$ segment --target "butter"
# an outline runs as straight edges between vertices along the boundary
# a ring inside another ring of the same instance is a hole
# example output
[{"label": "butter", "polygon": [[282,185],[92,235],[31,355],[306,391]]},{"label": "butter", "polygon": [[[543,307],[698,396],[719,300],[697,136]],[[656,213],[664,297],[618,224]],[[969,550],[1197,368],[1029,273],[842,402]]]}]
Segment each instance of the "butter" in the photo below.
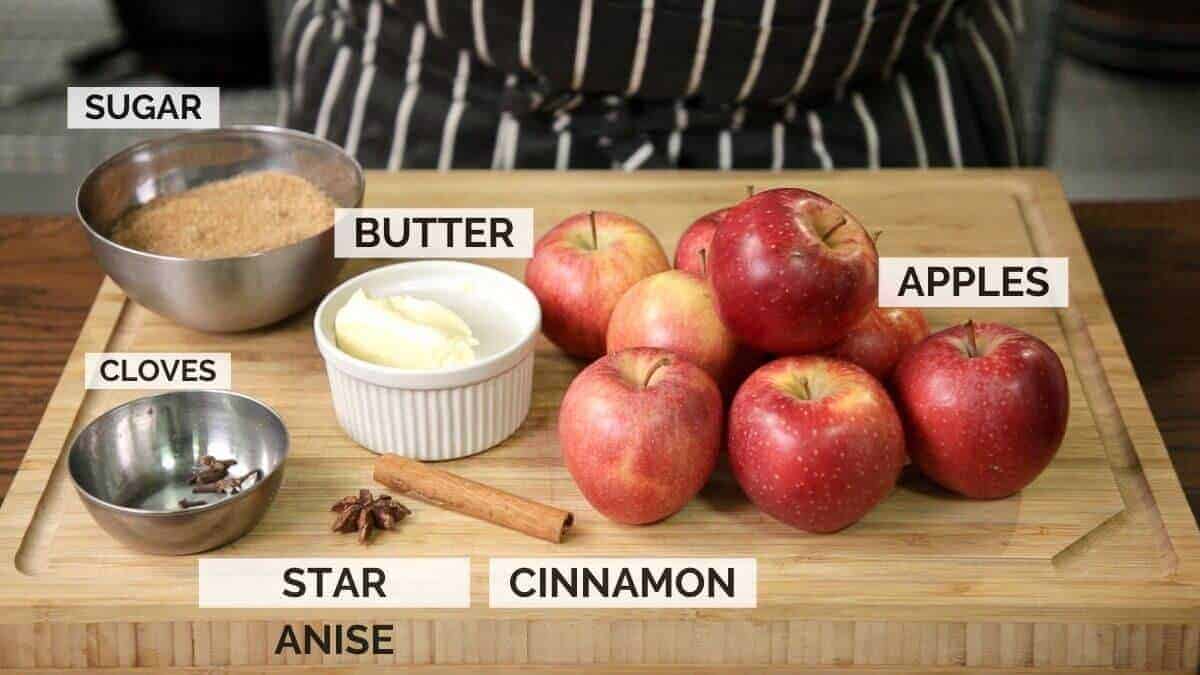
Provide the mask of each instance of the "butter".
[{"label": "butter", "polygon": [[435,370],[470,364],[476,360],[474,349],[479,344],[466,322],[451,310],[436,302],[402,295],[382,298],[371,298],[360,288],[335,315],[335,334],[337,346],[349,355],[375,364],[411,370]]}]

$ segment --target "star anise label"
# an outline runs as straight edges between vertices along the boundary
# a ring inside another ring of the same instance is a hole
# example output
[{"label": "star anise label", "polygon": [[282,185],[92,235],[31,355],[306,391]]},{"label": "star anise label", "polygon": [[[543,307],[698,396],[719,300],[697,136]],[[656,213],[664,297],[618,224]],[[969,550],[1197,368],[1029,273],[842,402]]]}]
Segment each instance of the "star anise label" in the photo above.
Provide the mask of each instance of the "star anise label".
[{"label": "star anise label", "polygon": [[411,513],[407,507],[393,500],[390,495],[373,496],[369,490],[362,488],[357,496],[348,496],[338,501],[330,509],[337,514],[330,529],[335,532],[346,533],[357,530],[359,543],[366,543],[375,529],[389,530],[394,528],[398,522]]}]

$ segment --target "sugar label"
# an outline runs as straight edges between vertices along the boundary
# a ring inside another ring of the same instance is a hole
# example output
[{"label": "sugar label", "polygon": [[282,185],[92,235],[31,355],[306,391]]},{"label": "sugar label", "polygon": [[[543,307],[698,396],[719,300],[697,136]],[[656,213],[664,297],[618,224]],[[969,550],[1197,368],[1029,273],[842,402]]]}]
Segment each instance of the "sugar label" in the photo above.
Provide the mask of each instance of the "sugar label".
[{"label": "sugar label", "polygon": [[67,125],[69,129],[212,129],[220,128],[220,91],[218,87],[113,87],[109,86],[77,87],[68,87],[67,106]]}]

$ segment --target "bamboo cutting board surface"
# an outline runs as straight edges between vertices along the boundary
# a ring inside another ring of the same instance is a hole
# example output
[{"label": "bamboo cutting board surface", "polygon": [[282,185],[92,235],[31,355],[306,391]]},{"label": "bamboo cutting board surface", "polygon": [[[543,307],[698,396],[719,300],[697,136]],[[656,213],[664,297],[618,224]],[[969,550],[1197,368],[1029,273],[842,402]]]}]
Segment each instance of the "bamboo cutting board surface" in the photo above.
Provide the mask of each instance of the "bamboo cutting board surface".
[{"label": "bamboo cutting board surface", "polygon": [[[235,335],[209,335],[181,328],[129,301],[111,281],[105,282],[7,498],[0,510],[0,625],[32,622],[273,618],[279,610],[197,610],[197,556],[153,557],[124,548],[95,527],[66,477],[62,450],[74,431],[103,411],[140,393],[82,391],[83,354],[90,351],[231,351],[234,388],[273,405],[289,426],[293,443],[283,486],[265,520],[244,539],[206,556],[274,557],[471,555],[473,562],[472,609],[405,611],[405,617],[613,618],[612,610],[488,610],[486,564],[492,556],[722,556],[758,558],[760,603],[756,610],[622,610],[617,614],[652,619],[976,620],[1200,623],[1200,538],[1061,190],[1053,177],[1042,172],[652,173],[406,173],[369,175],[367,206],[534,207],[539,234],[572,212],[599,208],[627,213],[652,227],[670,255],[682,230],[699,215],[741,199],[748,183],[759,189],[791,185],[813,188],[848,206],[871,229],[882,229],[882,256],[1070,256],[1072,306],[1067,310],[931,310],[927,314],[935,330],[970,317],[1013,324],[1046,340],[1064,359],[1072,390],[1068,435],[1056,459],[1036,482],[1016,497],[983,503],[958,499],[909,474],[891,497],[858,524],[836,535],[814,536],[793,530],[762,515],[741,496],[726,469],[681,513],[653,527],[627,527],[608,522],[588,506],[561,464],[555,432],[557,406],[567,385],[584,364],[568,359],[542,338],[538,345],[533,410],[515,437],[483,454],[441,465],[452,472],[576,512],[576,526],[564,544],[553,545],[416,502],[399,531],[379,534],[369,548],[328,532],[329,506],[336,498],[370,486],[373,455],[352,442],[335,422],[323,365],[311,336],[311,310],[274,327]],[[289,618],[362,619],[386,613],[360,610],[292,610]],[[519,276],[523,261],[503,261],[497,265]],[[343,274],[358,274],[366,264],[354,263]]]}]

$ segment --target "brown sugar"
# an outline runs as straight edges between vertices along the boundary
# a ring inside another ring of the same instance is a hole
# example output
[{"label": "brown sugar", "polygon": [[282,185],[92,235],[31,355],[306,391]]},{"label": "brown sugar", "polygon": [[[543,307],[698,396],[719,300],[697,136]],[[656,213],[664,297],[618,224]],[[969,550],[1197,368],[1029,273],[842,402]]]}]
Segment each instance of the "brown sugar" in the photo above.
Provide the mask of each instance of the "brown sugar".
[{"label": "brown sugar", "polygon": [[199,186],[177,194],[157,198],[123,216],[113,228],[111,238],[118,244],[156,254],[199,259],[241,256],[266,251],[298,242],[330,228],[333,224],[335,203],[307,179],[276,171],[264,171],[245,174]]}]

